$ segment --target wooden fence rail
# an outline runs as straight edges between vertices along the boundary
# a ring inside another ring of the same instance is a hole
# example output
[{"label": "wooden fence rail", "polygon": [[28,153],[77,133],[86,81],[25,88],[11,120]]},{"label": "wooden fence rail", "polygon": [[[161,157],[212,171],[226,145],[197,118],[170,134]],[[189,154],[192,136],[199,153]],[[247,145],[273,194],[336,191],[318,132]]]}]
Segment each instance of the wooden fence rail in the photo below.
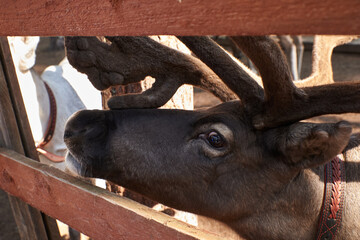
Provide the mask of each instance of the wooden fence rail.
[{"label": "wooden fence rail", "polygon": [[75,177],[69,175],[53,167],[37,162],[11,150],[0,148],[0,188],[28,203],[39,210],[68,224],[72,227],[96,239],[118,240],[121,239],[140,239],[144,240],[149,239],[216,239],[221,240],[217,236],[203,232],[190,225],[186,224],[164,214],[155,211],[145,206],[126,198],[118,196]]},{"label": "wooden fence rail", "polygon": [[80,0],[76,1],[68,0],[20,0],[14,1],[0,0],[1,11],[0,24],[0,35],[38,35],[42,36],[59,35],[148,35],[162,34],[183,35],[241,35],[246,34],[253,35],[276,34],[360,34],[360,0],[355,0],[290,0],[282,1],[256,0],[228,0],[224,1],[218,0],[107,0],[103,1],[93,0]]},{"label": "wooden fence rail", "polygon": [[[8,43],[6,37],[0,37],[0,147],[8,148],[32,158],[38,161],[38,156],[36,152],[34,143],[27,118],[15,71],[12,60]],[[54,220],[49,218],[45,215],[18,199],[9,195],[9,201],[20,236],[22,240],[44,240],[48,239],[55,240],[60,239],[59,231]],[[1,222],[7,222],[9,216],[1,216]]]}]

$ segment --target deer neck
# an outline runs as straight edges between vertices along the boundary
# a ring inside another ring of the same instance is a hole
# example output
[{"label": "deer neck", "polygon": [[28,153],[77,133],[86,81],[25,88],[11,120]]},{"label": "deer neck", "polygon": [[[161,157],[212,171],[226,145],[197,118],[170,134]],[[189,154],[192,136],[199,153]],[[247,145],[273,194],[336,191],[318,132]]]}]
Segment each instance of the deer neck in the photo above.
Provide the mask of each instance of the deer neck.
[{"label": "deer neck", "polygon": [[234,230],[247,239],[259,239],[278,240],[285,239],[289,240],[294,239],[314,239],[317,232],[319,216],[321,210],[324,190],[324,180],[323,167],[315,169],[306,169],[300,172],[282,191],[277,194],[270,200],[264,200],[267,204],[259,207],[255,213],[248,217],[229,224]]}]

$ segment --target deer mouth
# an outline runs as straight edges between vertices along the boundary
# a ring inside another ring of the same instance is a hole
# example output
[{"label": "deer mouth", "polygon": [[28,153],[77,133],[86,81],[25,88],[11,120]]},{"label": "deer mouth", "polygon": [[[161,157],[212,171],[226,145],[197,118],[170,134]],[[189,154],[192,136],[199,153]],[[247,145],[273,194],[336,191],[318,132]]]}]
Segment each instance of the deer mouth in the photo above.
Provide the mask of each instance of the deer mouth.
[{"label": "deer mouth", "polygon": [[[68,171],[72,174],[76,176],[86,177],[93,178],[105,178],[111,171],[111,163],[110,158],[105,154],[100,154],[98,149],[94,152],[87,153],[83,151],[83,149],[78,152],[79,149],[75,149],[73,152],[70,148],[65,158],[65,165]],[[93,147],[97,149],[99,148]]]},{"label": "deer mouth", "polygon": [[65,162],[66,164],[66,168],[72,175],[86,177],[92,177],[91,168],[88,164],[85,164],[77,159],[76,159],[69,151],[66,156]]},{"label": "deer mouth", "polygon": [[78,158],[75,156],[70,152],[68,152],[65,159],[65,164],[67,172],[75,176],[85,177],[92,178],[105,178],[109,172],[106,168],[108,165],[106,161],[102,161],[102,159],[92,159],[91,157],[83,158]]}]

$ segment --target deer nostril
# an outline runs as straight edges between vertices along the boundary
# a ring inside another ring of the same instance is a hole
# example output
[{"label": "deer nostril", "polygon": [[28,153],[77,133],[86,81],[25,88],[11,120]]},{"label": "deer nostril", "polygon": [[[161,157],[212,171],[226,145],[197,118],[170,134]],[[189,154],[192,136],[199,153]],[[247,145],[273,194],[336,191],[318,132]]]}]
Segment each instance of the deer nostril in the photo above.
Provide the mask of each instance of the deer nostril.
[{"label": "deer nostril", "polygon": [[86,127],[83,127],[79,129],[65,129],[64,134],[64,139],[68,139],[74,137],[86,134],[90,129]]},{"label": "deer nostril", "polygon": [[64,140],[69,141],[74,141],[92,139],[102,136],[107,132],[106,114],[102,111],[92,110],[82,110],[72,115],[67,122],[65,128],[64,135]]},{"label": "deer nostril", "polygon": [[65,130],[64,135],[64,139],[66,139],[70,138],[74,135],[73,131],[67,130]]}]

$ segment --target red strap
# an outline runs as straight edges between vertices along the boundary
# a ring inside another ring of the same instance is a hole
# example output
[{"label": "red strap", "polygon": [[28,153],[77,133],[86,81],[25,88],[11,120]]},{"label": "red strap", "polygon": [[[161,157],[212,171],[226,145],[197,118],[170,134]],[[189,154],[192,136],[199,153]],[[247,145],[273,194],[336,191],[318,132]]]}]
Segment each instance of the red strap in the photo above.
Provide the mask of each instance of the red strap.
[{"label": "red strap", "polygon": [[48,94],[50,105],[50,112],[46,130],[43,138],[42,139],[36,146],[37,151],[42,154],[50,160],[54,162],[62,162],[66,159],[64,157],[53,154],[45,150],[44,147],[46,145],[50,142],[54,134],[56,123],[57,112],[56,103],[55,97],[51,89],[48,84],[45,81],[44,84]]},{"label": "red strap", "polygon": [[50,105],[50,112],[46,130],[43,139],[37,145],[36,147],[39,148],[43,148],[45,145],[49,143],[53,136],[55,130],[57,113],[56,102],[54,95],[51,89],[47,83],[45,81],[44,84],[48,94]]},{"label": "red strap", "polygon": [[56,163],[63,162],[65,161],[65,157],[56,155],[49,152],[41,148],[37,148],[37,151],[43,155],[48,159],[53,162],[58,162]]},{"label": "red strap", "polygon": [[341,157],[337,156],[332,161],[325,165],[325,179],[324,177],[325,185],[324,196],[322,209],[319,221],[319,226],[316,240],[331,240],[335,239],[337,231],[340,227],[341,223],[342,211],[344,201],[345,185],[345,164]]}]

